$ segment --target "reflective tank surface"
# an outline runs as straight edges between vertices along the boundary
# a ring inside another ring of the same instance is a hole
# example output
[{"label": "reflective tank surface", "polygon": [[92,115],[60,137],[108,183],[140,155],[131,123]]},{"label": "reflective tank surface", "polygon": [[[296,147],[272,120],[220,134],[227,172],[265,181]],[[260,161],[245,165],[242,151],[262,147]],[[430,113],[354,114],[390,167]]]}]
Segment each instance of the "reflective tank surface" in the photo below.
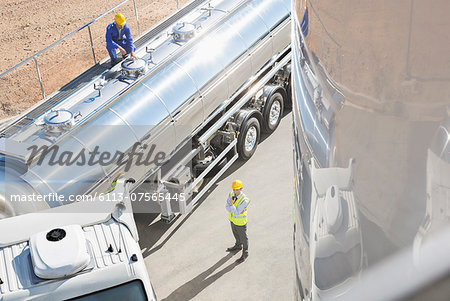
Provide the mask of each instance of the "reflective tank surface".
[{"label": "reflective tank surface", "polygon": [[[290,0],[234,0],[230,1],[206,1],[136,50],[139,61],[126,61],[99,75],[95,82],[87,84],[10,136],[0,138],[0,158],[18,160],[24,167],[15,175],[35,193],[42,195],[58,194],[67,197],[92,193],[104,193],[113,186],[116,178],[124,173],[138,182],[160,167],[155,162],[142,166],[135,166],[128,170],[116,162],[121,154],[133,154],[135,143],[142,143],[150,148],[155,145],[152,159],[161,151],[167,160],[203,126],[210,115],[228,98],[277,54],[290,46]],[[189,24],[190,34],[183,32],[183,40],[179,38],[180,24]],[[103,156],[105,164],[93,164],[92,154],[97,154],[96,160]],[[12,182],[12,191],[1,196],[7,201],[17,184]],[[9,190],[9,184],[2,181],[2,191]],[[51,208],[65,202],[53,202]],[[42,156],[49,149],[48,155]],[[28,195],[25,188],[23,195]],[[195,34],[191,32],[195,27]]]},{"label": "reflective tank surface", "polygon": [[296,290],[298,299],[386,300],[434,298],[441,300],[450,300],[449,284],[450,264],[450,234],[450,80],[450,2],[446,0],[426,1],[403,0],[395,1],[329,1],[304,0],[292,2],[292,40],[293,54],[292,75],[295,184],[295,213],[294,240],[296,272]]}]

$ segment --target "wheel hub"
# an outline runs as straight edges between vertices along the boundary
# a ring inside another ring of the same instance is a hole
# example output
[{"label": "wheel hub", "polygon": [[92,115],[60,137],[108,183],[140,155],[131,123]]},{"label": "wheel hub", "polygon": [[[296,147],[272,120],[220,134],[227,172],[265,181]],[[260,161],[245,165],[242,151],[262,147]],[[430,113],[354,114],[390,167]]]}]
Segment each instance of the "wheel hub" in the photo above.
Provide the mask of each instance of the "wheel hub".
[{"label": "wheel hub", "polygon": [[251,126],[247,132],[245,139],[245,150],[248,152],[250,152],[254,147],[256,143],[257,139],[257,130],[255,126]]},{"label": "wheel hub", "polygon": [[278,101],[274,101],[270,109],[269,120],[270,126],[275,126],[277,123],[280,117],[281,110],[281,106],[279,102]]}]

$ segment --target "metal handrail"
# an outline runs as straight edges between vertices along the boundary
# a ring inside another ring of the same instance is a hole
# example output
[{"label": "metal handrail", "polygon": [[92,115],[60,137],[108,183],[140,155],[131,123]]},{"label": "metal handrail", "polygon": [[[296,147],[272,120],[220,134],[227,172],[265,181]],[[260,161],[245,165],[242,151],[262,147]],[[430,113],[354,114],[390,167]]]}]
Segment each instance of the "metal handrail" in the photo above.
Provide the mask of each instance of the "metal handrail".
[{"label": "metal handrail", "polygon": [[[0,78],[15,70],[25,64],[34,59],[34,64],[36,69],[37,77],[39,81],[42,97],[44,99],[46,99],[46,95],[42,78],[37,58],[40,54],[44,53],[48,50],[59,44],[75,34],[86,28],[88,29],[89,36],[92,53],[94,64],[98,63],[96,58],[94,44],[94,40],[91,31],[91,25],[108,14],[130,1],[131,0],[125,0],[90,21],[62,38],[41,50],[9,69],[0,74]],[[142,35],[141,34],[138,12],[136,4],[136,0],[132,0],[133,2],[134,11],[138,30],[138,36]],[[178,0],[177,2],[177,10],[178,8]]]},{"label": "metal handrail", "polygon": [[[64,41],[75,34],[86,28],[88,29],[89,36],[92,53],[94,64],[98,63],[95,52],[94,42],[97,38],[93,38],[91,31],[91,25],[108,14],[125,4],[131,0],[124,0],[112,8],[108,10],[72,32],[55,42],[34,54],[13,67],[7,70],[0,74],[0,78],[15,70],[25,64],[32,60],[33,60],[35,65],[37,78],[39,81],[42,97],[44,99],[46,99],[46,95],[42,78],[38,62],[37,57],[48,50]],[[138,11],[136,4],[136,0],[132,0],[133,4],[136,21],[138,31],[138,35],[140,38],[141,32]],[[176,0],[176,8],[179,9],[179,2],[180,1]]]},{"label": "metal handrail", "polygon": [[[131,0],[125,0],[120,3],[87,23],[86,24],[67,35],[43,49],[37,52],[28,58],[16,65],[0,74],[0,78],[1,77],[16,69],[31,60],[36,58],[39,54],[43,53],[49,49],[60,43],[76,33],[87,27],[88,27],[92,50],[94,51],[93,47],[91,31],[90,30],[90,25],[119,7],[130,1]],[[139,37],[141,33],[140,27],[137,8],[136,4],[136,0],[133,0],[133,3],[135,14],[138,30]],[[176,6],[179,10],[179,2],[180,1],[176,0]],[[95,53],[93,53],[94,60],[96,63],[95,57]]]},{"label": "metal handrail", "polygon": [[76,30],[57,41],[43,49],[34,54],[20,63],[4,72],[0,74],[0,78],[1,77],[15,69],[21,66],[32,59],[36,58],[35,57],[51,48],[65,40],[71,36],[85,28],[99,19],[129,1],[130,0],[124,0],[124,1],[120,3],[111,9],[92,20]]}]

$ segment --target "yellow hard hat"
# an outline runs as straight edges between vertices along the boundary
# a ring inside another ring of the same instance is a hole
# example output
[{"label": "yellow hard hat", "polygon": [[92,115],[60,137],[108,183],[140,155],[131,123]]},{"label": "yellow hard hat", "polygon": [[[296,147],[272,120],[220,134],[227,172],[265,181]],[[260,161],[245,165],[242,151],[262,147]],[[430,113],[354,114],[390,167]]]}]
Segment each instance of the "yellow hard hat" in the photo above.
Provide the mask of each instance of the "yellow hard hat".
[{"label": "yellow hard hat", "polygon": [[243,188],[243,185],[241,181],[239,180],[235,180],[232,184],[232,189],[238,189]]},{"label": "yellow hard hat", "polygon": [[115,19],[116,24],[120,25],[124,25],[126,21],[126,20],[123,14],[119,13],[118,12],[115,16],[114,21]]}]

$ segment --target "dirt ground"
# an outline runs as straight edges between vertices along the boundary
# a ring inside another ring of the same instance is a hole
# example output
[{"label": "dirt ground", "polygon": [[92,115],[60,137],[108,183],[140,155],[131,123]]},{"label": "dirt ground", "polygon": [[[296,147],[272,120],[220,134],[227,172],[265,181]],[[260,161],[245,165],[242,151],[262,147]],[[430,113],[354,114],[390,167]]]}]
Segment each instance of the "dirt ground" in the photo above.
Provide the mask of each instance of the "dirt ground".
[{"label": "dirt ground", "polygon": [[[8,70],[86,24],[111,9],[124,2],[121,6],[90,25],[94,49],[97,62],[107,57],[104,34],[106,26],[113,21],[114,14],[121,11],[127,18],[127,22],[135,39],[165,18],[177,10],[177,1],[180,8],[189,0],[135,0],[138,13],[139,27],[136,21],[133,0],[83,0],[0,0],[0,43],[2,47],[2,53],[0,57],[0,74]],[[89,31],[87,26],[43,53],[37,55],[36,60],[31,59],[13,71],[0,77],[0,119],[11,117],[25,110],[43,98],[37,74],[36,62],[42,79],[44,92],[47,96],[95,64],[89,37]]]}]

